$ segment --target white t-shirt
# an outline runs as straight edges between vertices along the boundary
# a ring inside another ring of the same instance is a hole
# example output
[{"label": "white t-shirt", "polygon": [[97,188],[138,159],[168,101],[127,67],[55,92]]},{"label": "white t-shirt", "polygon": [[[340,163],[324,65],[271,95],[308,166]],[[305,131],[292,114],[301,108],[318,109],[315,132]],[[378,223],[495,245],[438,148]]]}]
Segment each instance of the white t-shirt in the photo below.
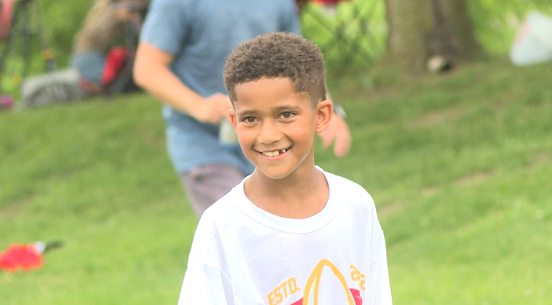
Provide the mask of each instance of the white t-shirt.
[{"label": "white t-shirt", "polygon": [[271,214],[255,206],[245,195],[243,181],[204,213],[196,230],[178,305],[217,304],[254,305],[258,304],[277,305],[336,305],[346,304],[351,305],[392,304],[388,273],[384,235],[377,218],[374,202],[369,194],[359,185],[346,179],[323,171],[329,185],[329,199],[323,210],[314,216],[304,219],[288,219]]}]

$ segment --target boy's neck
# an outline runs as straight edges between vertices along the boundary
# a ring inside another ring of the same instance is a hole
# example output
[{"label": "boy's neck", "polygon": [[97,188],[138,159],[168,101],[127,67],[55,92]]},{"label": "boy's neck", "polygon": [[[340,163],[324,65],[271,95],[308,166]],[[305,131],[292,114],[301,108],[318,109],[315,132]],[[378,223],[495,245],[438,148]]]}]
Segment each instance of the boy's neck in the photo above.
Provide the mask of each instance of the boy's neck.
[{"label": "boy's neck", "polygon": [[256,169],[254,173],[246,180],[244,185],[245,193],[249,200],[258,207],[268,212],[281,217],[296,219],[302,219],[310,217],[320,212],[326,205],[329,195],[329,189],[328,184],[324,175],[321,171],[313,167],[301,173],[296,172],[289,176],[282,179],[273,179],[266,176]]}]

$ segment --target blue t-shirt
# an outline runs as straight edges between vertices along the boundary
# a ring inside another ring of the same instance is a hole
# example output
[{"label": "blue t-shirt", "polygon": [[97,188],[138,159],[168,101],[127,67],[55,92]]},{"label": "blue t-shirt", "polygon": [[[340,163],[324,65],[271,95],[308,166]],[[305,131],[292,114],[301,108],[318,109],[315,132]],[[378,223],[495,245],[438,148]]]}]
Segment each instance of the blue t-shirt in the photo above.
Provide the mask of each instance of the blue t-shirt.
[{"label": "blue t-shirt", "polygon": [[[299,33],[300,27],[294,0],[153,0],[143,26],[140,39],[174,56],[170,69],[186,86],[205,97],[218,93],[226,94],[222,73],[226,58],[238,44],[264,33],[279,31]],[[222,145],[218,140],[218,126],[202,123],[184,113],[165,106],[163,113],[167,123],[167,142],[169,153],[177,172],[181,174],[199,166],[210,164],[227,164],[238,168],[246,174],[251,173],[254,167],[244,156],[238,146]]]}]

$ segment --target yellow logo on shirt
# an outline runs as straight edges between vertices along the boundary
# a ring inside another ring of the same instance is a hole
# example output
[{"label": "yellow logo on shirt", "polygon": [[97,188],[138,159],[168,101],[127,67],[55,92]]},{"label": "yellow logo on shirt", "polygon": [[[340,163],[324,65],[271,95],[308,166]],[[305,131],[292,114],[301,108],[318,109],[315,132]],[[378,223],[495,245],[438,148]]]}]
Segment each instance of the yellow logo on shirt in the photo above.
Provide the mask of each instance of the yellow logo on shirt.
[{"label": "yellow logo on shirt", "polygon": [[[337,279],[343,289],[346,296],[348,305],[362,305],[362,298],[358,289],[349,288],[345,277],[333,263],[326,259],[322,259],[315,267],[308,279],[304,290],[302,298],[291,304],[292,305],[318,305],[319,290],[322,273],[325,267],[329,268]],[[292,277],[281,284],[267,295],[268,299],[270,305],[280,305],[284,300],[300,291],[301,289],[297,284],[295,277]],[[361,273],[354,265],[351,265],[351,279],[359,284],[360,288],[364,290],[365,275]]]}]

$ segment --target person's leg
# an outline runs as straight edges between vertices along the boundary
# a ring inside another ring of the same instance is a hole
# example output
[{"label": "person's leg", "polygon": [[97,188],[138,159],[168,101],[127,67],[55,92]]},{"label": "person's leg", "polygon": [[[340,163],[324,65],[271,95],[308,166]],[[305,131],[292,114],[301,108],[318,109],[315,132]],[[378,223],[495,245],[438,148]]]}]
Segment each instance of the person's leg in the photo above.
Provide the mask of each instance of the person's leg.
[{"label": "person's leg", "polygon": [[219,164],[214,164],[196,168],[181,176],[182,181],[191,204],[199,218],[205,210],[215,202],[222,197],[245,178],[245,174],[238,169],[229,165]]},{"label": "person's leg", "polygon": [[106,60],[105,55],[95,51],[91,51],[83,53],[73,54],[70,59],[70,66],[78,71],[81,77],[81,86],[88,91],[88,93],[92,95],[100,93],[102,88],[101,83],[101,77]]}]

